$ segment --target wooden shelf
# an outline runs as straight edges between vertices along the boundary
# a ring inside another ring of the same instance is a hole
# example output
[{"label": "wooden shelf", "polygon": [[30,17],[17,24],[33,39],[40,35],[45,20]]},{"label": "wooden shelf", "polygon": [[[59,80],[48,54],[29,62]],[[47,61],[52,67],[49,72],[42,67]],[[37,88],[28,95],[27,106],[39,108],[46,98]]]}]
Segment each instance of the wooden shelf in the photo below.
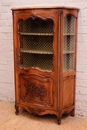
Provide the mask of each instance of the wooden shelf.
[{"label": "wooden shelf", "polygon": [[67,35],[70,36],[74,36],[76,34],[74,33],[65,33],[62,35],[67,36]]},{"label": "wooden shelf", "polygon": [[64,51],[63,54],[70,54],[74,53],[74,51]]},{"label": "wooden shelf", "polygon": [[44,51],[40,50],[42,51],[38,50],[40,51],[36,50],[29,50],[21,48],[20,51],[21,52],[25,53],[38,54],[53,54],[53,52],[51,51]]},{"label": "wooden shelf", "polygon": [[18,32],[20,35],[25,35],[38,36],[53,36],[55,34],[51,33],[30,33]]}]

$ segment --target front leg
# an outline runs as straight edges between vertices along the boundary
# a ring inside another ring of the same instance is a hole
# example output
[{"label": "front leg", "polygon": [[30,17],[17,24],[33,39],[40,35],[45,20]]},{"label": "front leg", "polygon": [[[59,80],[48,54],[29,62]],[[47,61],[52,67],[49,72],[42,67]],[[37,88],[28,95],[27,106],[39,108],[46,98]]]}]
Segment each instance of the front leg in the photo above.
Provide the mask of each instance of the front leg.
[{"label": "front leg", "polygon": [[75,109],[73,109],[70,113],[70,115],[74,117],[75,115]]},{"label": "front leg", "polygon": [[62,124],[61,123],[62,114],[60,112],[57,117],[58,121],[58,125]]},{"label": "front leg", "polygon": [[15,114],[18,115],[19,113],[19,108],[16,104],[15,106],[15,110],[16,108]]},{"label": "front leg", "polygon": [[61,123],[61,119],[58,119],[58,125],[62,124]]}]

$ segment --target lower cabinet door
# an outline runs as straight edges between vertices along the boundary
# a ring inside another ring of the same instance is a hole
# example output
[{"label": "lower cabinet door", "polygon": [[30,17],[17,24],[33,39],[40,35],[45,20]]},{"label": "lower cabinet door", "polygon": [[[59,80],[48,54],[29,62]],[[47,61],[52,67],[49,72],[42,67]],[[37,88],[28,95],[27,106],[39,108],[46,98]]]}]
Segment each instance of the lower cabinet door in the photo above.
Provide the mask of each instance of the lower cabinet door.
[{"label": "lower cabinet door", "polygon": [[49,107],[53,107],[53,78],[50,76],[45,76],[47,77],[39,75],[32,74],[30,75],[21,75],[20,78],[20,103],[25,103],[25,105],[29,104],[38,106]]}]

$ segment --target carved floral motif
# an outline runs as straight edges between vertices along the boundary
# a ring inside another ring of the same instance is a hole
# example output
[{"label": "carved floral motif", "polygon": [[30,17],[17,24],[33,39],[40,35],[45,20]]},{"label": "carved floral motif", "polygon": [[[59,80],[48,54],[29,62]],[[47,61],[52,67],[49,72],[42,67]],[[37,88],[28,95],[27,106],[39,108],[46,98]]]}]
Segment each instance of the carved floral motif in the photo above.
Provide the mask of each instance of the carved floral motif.
[{"label": "carved floral motif", "polygon": [[29,96],[31,98],[36,98],[36,97],[40,99],[42,101],[43,101],[47,94],[47,90],[45,89],[44,85],[41,85],[37,86],[36,83],[31,82],[33,83],[30,82],[28,82],[25,84],[26,90],[26,94],[25,94],[27,98]]}]

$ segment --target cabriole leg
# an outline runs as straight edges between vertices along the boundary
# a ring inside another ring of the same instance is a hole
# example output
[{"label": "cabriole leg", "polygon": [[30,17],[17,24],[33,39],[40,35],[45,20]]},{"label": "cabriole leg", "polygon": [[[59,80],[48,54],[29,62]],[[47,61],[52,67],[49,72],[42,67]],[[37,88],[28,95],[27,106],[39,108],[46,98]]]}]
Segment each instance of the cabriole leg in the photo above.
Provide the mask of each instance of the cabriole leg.
[{"label": "cabriole leg", "polygon": [[62,124],[61,123],[62,114],[58,114],[57,118],[58,120],[58,125]]},{"label": "cabriole leg", "polygon": [[61,123],[61,119],[59,120],[58,118],[58,125],[62,124]]},{"label": "cabriole leg", "polygon": [[18,115],[19,113],[19,107],[15,105],[15,111],[16,109],[15,114]]},{"label": "cabriole leg", "polygon": [[71,116],[75,116],[75,109],[73,109],[70,113]]}]

